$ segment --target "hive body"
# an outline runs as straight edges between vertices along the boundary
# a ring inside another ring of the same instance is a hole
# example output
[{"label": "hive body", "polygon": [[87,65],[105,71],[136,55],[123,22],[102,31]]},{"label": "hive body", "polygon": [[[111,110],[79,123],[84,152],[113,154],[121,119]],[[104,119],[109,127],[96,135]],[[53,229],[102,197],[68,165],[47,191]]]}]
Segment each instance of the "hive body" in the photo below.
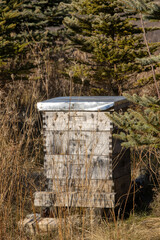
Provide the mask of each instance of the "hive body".
[{"label": "hive body", "polygon": [[[130,164],[129,151],[122,150],[119,140],[113,139],[113,124],[106,114],[106,111],[104,112],[98,110],[94,111],[85,109],[78,110],[73,107],[64,111],[60,110],[55,111],[47,108],[43,112],[44,140],[44,148],[45,152],[44,167],[45,175],[48,180],[47,188],[45,192],[39,192],[35,193],[35,206],[44,206],[48,207],[53,206],[93,207],[98,208],[110,208],[115,207],[115,203],[128,192],[130,181]],[[109,107],[108,114],[111,111],[115,110],[115,107]],[[117,109],[121,108],[122,104],[118,104]]]}]

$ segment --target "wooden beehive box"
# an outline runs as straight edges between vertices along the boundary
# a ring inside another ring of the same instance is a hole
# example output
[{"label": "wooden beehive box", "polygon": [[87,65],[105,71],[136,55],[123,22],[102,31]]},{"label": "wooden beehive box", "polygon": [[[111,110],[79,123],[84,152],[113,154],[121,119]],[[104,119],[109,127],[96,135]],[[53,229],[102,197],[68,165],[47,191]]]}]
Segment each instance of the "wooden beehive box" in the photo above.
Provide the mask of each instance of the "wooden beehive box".
[{"label": "wooden beehive box", "polygon": [[90,207],[99,208],[110,208],[115,207],[115,203],[124,198],[128,191],[130,183],[130,162],[129,151],[121,149],[120,141],[113,139],[113,131],[115,131],[112,121],[108,117],[106,112],[112,114],[113,111],[125,110],[128,104],[124,97],[60,97],[38,103],[38,109],[43,112],[44,142],[45,157],[44,162],[44,169],[45,175],[48,180],[48,185],[45,192],[36,192],[34,202],[35,206],[46,206],[44,207],[59,206]]}]

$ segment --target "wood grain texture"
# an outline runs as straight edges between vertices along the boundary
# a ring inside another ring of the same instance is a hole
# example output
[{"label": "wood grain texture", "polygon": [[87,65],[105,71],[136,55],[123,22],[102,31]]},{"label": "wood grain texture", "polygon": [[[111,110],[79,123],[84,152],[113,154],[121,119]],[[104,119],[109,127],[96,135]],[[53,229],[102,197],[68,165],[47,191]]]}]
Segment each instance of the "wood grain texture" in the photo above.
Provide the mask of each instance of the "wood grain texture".
[{"label": "wood grain texture", "polygon": [[37,206],[51,207],[54,206],[65,206],[84,207],[91,207],[106,208],[110,208],[114,207],[115,199],[115,194],[113,193],[95,193],[83,191],[83,192],[70,192],[58,194],[50,192],[36,192],[34,195],[35,200],[34,201],[34,205]]},{"label": "wood grain texture", "polygon": [[82,131],[106,131],[110,130],[110,125],[111,121],[104,112],[55,112],[45,112],[44,115],[44,126],[46,130],[63,131],[69,131],[67,130],[73,131],[77,130]]},{"label": "wood grain texture", "polygon": [[97,180],[79,179],[55,179],[49,180],[49,184],[48,184],[50,188],[49,187],[48,191],[54,191],[58,190],[58,192],[65,192],[70,191],[68,192],[73,192],[78,191],[76,192],[83,191],[91,191],[96,193],[97,192],[110,193],[114,193],[114,184],[113,180]]},{"label": "wood grain texture", "polygon": [[81,132],[71,131],[67,132],[63,131],[45,131],[45,142],[46,154],[52,155],[53,154],[58,154],[62,155],[66,154],[68,155],[72,154],[81,155],[109,155],[109,153],[113,150],[109,147],[112,147],[110,138],[111,134],[110,132]]},{"label": "wood grain texture", "polygon": [[51,192],[35,192],[34,195],[34,205],[37,206],[42,206],[49,207],[54,205],[56,198],[56,197],[55,193]]},{"label": "wood grain texture", "polygon": [[43,114],[44,136],[44,147],[45,151],[44,168],[45,175],[48,180],[47,192],[37,192],[35,195],[35,206],[43,206],[47,207],[54,206],[94,207],[97,208],[110,208],[115,206],[115,201],[118,201],[122,197],[126,196],[130,182],[130,161],[129,152],[122,149],[120,140],[114,139],[112,134],[118,130],[114,128],[112,121],[107,116],[105,112],[46,112]]},{"label": "wood grain texture", "polygon": [[99,162],[99,163],[106,160],[107,164],[112,164],[112,160],[109,155],[103,155],[105,156],[97,155],[56,155],[52,154],[54,155],[45,155],[44,158],[44,162],[53,162],[66,163],[71,162],[69,163],[81,164],[90,163]]},{"label": "wood grain texture", "polygon": [[45,161],[44,165],[45,171],[45,177],[53,179],[51,178],[78,179],[76,178],[83,179],[111,179],[112,177],[112,164],[109,158],[110,157],[102,156],[86,156],[80,155],[82,156],[72,155],[51,155],[45,157]]}]

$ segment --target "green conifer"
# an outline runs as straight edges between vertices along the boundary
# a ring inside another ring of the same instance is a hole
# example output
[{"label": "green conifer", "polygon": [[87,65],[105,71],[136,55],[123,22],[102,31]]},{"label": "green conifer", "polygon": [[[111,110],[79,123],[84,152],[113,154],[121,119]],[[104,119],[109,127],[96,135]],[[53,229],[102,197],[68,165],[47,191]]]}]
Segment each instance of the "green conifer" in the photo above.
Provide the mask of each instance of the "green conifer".
[{"label": "green conifer", "polygon": [[136,95],[130,96],[132,95],[125,95],[129,101],[133,102],[135,104],[139,107],[136,111],[130,108],[123,114],[114,113],[109,117],[112,119],[116,126],[125,131],[120,132],[119,134],[115,134],[114,136],[119,138],[123,141],[122,145],[126,147],[137,148],[147,148],[151,147],[156,149],[160,149],[160,99],[159,99],[155,97],[149,97],[145,96],[141,97]]},{"label": "green conifer", "polygon": [[20,18],[21,14],[19,10],[22,4],[15,0],[10,1],[4,0],[0,0],[0,86],[4,85],[6,81],[14,79],[13,78],[13,73],[17,72],[18,71],[23,68],[22,65],[17,64],[17,68],[15,65],[15,62],[13,61],[16,57],[18,59],[21,55],[25,54],[27,47],[28,43],[23,38],[19,38],[19,37],[16,33],[18,19]]},{"label": "green conifer", "polygon": [[[30,54],[32,48],[36,54],[41,54],[43,51],[51,49],[52,50],[56,45],[56,39],[59,37],[58,30],[54,28],[62,25],[62,20],[65,15],[64,11],[59,8],[60,1],[40,0],[41,1],[35,0],[32,1],[28,0],[0,0],[0,70],[1,72],[0,81],[3,86],[7,81],[11,81],[13,79],[26,79],[26,77],[29,72],[29,70],[36,66],[33,58],[33,54]],[[50,26],[55,27],[51,30]],[[28,53],[30,56],[29,58]],[[41,60],[42,63],[42,57]]]},{"label": "green conifer", "polygon": [[0,67],[6,63],[7,63],[7,59],[9,59],[13,57],[17,54],[23,51],[26,45],[27,44],[23,41],[19,41],[17,35],[15,34],[17,23],[17,19],[20,17],[21,13],[19,12],[20,4],[16,1],[12,1],[8,3],[9,2],[5,0],[1,0],[0,3]]},{"label": "green conifer", "polygon": [[[67,2],[67,0],[58,0],[54,1],[48,0],[33,0],[35,1],[27,0],[23,0],[20,8],[21,14],[21,18],[17,26],[19,31],[20,28],[21,34],[24,34],[24,37],[33,41],[43,42],[45,39],[45,43],[47,43],[53,46],[55,42],[56,38],[57,30],[55,27],[62,27],[62,21],[66,14],[65,10],[61,9],[59,5],[62,1]],[[53,27],[53,31],[51,28],[48,27]]]},{"label": "green conifer", "polygon": [[[124,141],[122,144],[126,147],[131,147],[140,148],[138,147],[146,148],[150,148],[160,149],[160,98],[147,96],[140,97],[136,95],[131,96],[129,95],[125,95],[129,100],[138,106],[138,110],[129,109],[123,114],[114,113],[111,117],[113,121],[119,128],[124,131],[119,134],[114,135]],[[160,8],[158,4],[153,3],[151,8],[151,5],[146,5],[147,3],[151,3],[154,1],[134,0],[124,0],[125,3],[130,11],[137,10],[141,16],[141,21],[143,25],[142,13],[145,18],[153,20],[154,18],[155,20],[159,19],[160,12]],[[148,58],[143,58],[141,63],[145,62],[145,65],[149,64],[153,64],[160,61],[160,56],[151,56],[150,53]],[[159,96],[159,91],[158,84],[154,84],[158,94]],[[145,28],[143,31],[145,36]],[[148,41],[147,44],[148,46]]]},{"label": "green conifer", "polygon": [[[97,0],[87,1],[89,0],[73,0],[69,6],[70,17],[65,18],[64,23],[67,28],[68,39],[70,40],[70,46],[73,47],[79,51],[79,56],[73,59],[73,65],[71,66],[73,78],[78,76],[76,67],[75,69],[75,62],[82,70],[80,76],[84,82],[88,82],[97,89],[103,89],[97,94],[113,94],[118,95],[129,86],[125,86],[129,78],[136,76],[136,73],[145,70],[135,59],[147,56],[147,52],[144,48],[143,40],[141,34],[141,29],[137,27],[130,22],[130,16],[124,13],[122,5],[116,0],[101,1]],[[81,57],[85,55],[85,57]]]},{"label": "green conifer", "polygon": [[[144,23],[143,16],[144,15],[146,19],[153,20],[158,20],[160,13],[160,6],[156,4],[155,4],[153,0],[122,0],[126,7],[126,10],[134,14],[138,14],[139,16],[142,28],[144,40],[148,54],[148,58],[145,58],[139,59],[139,63],[140,61],[142,65],[147,66],[145,65],[150,65],[151,67],[153,78],[157,94],[158,98],[160,98],[160,93],[156,77],[155,68],[156,67],[154,63],[160,62],[159,61],[160,56],[154,57],[156,56],[152,56],[151,48],[150,47],[147,38],[146,31]],[[159,10],[159,14],[158,12]]]}]

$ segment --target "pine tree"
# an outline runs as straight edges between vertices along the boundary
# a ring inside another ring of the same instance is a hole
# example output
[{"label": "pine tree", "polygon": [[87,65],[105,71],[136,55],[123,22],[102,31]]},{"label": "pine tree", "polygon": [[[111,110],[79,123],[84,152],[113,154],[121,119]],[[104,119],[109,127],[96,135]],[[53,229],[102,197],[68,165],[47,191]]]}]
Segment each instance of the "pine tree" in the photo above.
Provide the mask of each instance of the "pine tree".
[{"label": "pine tree", "polygon": [[26,45],[28,45],[24,42],[20,41],[18,41],[18,37],[16,36],[15,31],[17,24],[17,20],[20,16],[19,7],[20,9],[20,4],[16,1],[12,1],[8,3],[9,2],[5,0],[1,0],[0,3],[0,67],[6,63],[7,63],[7,59],[9,59],[13,57],[17,54],[23,51]]},{"label": "pine tree", "polygon": [[22,66],[18,64],[18,66],[16,70],[14,59],[16,58],[18,59],[21,55],[25,54],[27,47],[28,43],[24,39],[20,39],[18,35],[16,33],[17,24],[19,17],[20,19],[21,14],[19,10],[21,5],[22,4],[15,0],[9,1],[5,0],[1,0],[0,3],[0,86],[4,85],[6,81],[11,80],[12,80],[13,76],[13,72],[14,73],[18,71],[21,71],[23,67]]},{"label": "pine tree", "polygon": [[160,11],[160,7],[159,5],[155,4],[153,0],[122,0],[126,7],[126,10],[132,13],[137,14],[139,15],[143,33],[144,40],[148,53],[148,58],[143,58],[138,60],[145,66],[150,64],[152,72],[154,82],[156,89],[156,93],[157,91],[158,98],[160,98],[160,93],[156,77],[155,68],[155,64],[153,63],[157,63],[159,58],[159,56],[155,57],[156,56],[152,56],[151,51],[147,38],[146,31],[143,18],[143,15],[145,15],[145,18],[151,20],[151,19],[158,20],[160,12],[158,15],[158,11]]},{"label": "pine tree", "polygon": [[[73,59],[73,64],[71,67],[71,73],[73,79],[78,76],[78,72],[80,72],[80,77],[84,83],[87,82],[98,89],[103,89],[98,93],[103,94],[121,94],[128,86],[128,78],[135,77],[137,72],[143,71],[145,69],[135,60],[138,58],[147,57],[147,52],[144,48],[143,40],[141,34],[142,33],[141,29],[137,27],[130,22],[130,14],[124,14],[124,10],[120,2],[116,0],[101,1],[97,0],[87,1],[89,0],[73,0],[69,7],[71,17],[65,18],[64,23],[67,28],[68,38],[70,41],[70,46],[73,47],[79,51],[78,57]],[[83,54],[85,57],[82,58]]]},{"label": "pine tree", "polygon": [[133,102],[135,104],[139,107],[138,110],[129,109],[123,114],[114,113],[110,116],[116,126],[123,130],[119,134],[115,134],[114,136],[119,138],[123,141],[122,145],[128,148],[128,147],[135,148],[143,148],[147,149],[150,147],[157,149],[159,149],[160,147],[160,99],[159,99],[155,97],[150,97],[142,96],[144,97],[137,96],[136,94],[132,96],[130,95],[125,95],[129,101]]},{"label": "pine tree", "polygon": [[53,0],[48,0],[43,4],[42,8],[42,12],[43,11],[48,21],[48,24],[46,25],[53,27],[60,27],[62,28],[64,17],[66,17],[68,14],[67,8],[63,7],[62,6],[64,2],[66,4],[70,2],[70,0],[59,0],[51,1]]},{"label": "pine tree", "polygon": [[150,4],[147,9],[147,10],[144,14],[145,19],[150,20],[160,20],[160,5],[154,2],[152,4],[152,1],[149,2]]},{"label": "pine tree", "polygon": [[[29,70],[35,68],[35,64],[32,53],[29,58],[28,56],[29,52],[34,48],[35,53],[40,54],[44,51],[53,50],[56,45],[56,41],[59,36],[58,31],[54,27],[54,30],[50,29],[50,26],[58,27],[62,25],[62,20],[65,16],[65,12],[59,8],[60,1],[40,0],[41,1],[36,0],[32,1],[28,0],[0,0],[0,64],[0,69],[1,73],[0,80],[2,85],[4,85],[6,81],[12,81],[13,77],[15,79],[26,79],[27,75],[25,74],[29,74]],[[41,60],[42,63],[42,57]]]},{"label": "pine tree", "polygon": [[[116,134],[116,136],[124,141],[122,144],[126,147],[133,147],[137,148],[142,147],[147,149],[151,147],[159,150],[160,144],[160,98],[147,96],[140,97],[136,95],[131,96],[129,95],[125,95],[129,100],[138,106],[138,110],[129,109],[123,114],[114,113],[111,117],[113,121],[119,128],[123,130],[120,134]],[[141,15],[141,21],[143,25],[143,20],[142,15],[143,13],[144,18],[152,20],[154,19],[156,20],[160,19],[160,6],[152,2],[154,1],[134,0],[124,0],[125,4],[127,4],[127,8],[131,11],[135,11]],[[149,64],[153,64],[159,62],[160,56],[151,56],[149,53],[149,57],[141,59],[141,61],[145,65]],[[157,89],[158,85],[155,84],[155,88],[159,94],[159,89]],[[145,28],[143,31],[144,35],[146,35]],[[147,5],[147,3],[152,4],[153,5]],[[148,41],[147,44],[148,46]]]},{"label": "pine tree", "polygon": [[[65,2],[67,2],[67,0],[58,0],[54,1],[48,0],[39,0],[41,1],[36,0],[32,1],[28,0],[23,0],[20,8],[21,14],[21,18],[18,25],[17,26],[19,31],[20,28],[22,34],[29,39],[34,39],[35,41],[42,42],[44,39],[48,44],[52,45],[52,47],[55,42],[56,38],[53,37],[56,36],[57,32],[55,28],[56,27],[62,27],[62,21],[66,14],[65,10],[60,8],[60,3],[64,1]],[[54,31],[51,31],[50,27],[54,27]]]}]

